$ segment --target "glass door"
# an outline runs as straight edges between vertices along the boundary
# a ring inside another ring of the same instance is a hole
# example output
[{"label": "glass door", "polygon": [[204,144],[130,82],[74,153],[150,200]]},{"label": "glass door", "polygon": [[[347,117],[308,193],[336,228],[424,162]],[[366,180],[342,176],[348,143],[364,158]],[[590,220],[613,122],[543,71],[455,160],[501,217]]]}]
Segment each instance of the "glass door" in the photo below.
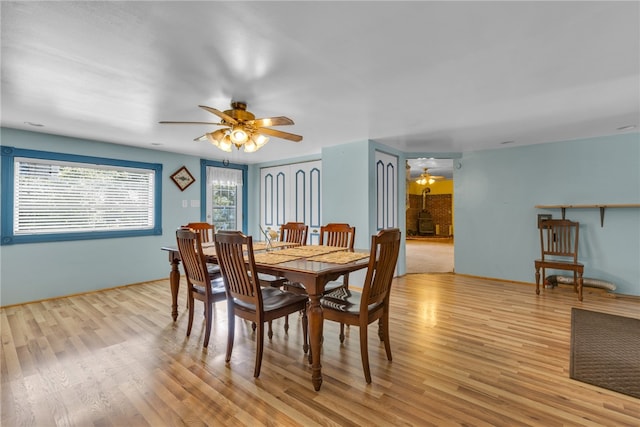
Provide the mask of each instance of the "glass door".
[{"label": "glass door", "polygon": [[211,166],[206,166],[206,209],[205,213],[206,221],[214,225],[217,230],[243,230],[243,202],[244,198],[243,171],[239,169],[224,168]]}]

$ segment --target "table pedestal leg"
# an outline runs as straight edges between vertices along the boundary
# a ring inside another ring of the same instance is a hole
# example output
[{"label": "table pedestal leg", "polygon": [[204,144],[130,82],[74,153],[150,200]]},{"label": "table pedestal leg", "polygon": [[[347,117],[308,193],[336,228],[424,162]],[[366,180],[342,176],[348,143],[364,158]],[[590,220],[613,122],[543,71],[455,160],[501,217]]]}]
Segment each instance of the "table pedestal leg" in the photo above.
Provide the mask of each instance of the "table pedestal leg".
[{"label": "table pedestal leg", "polygon": [[321,348],[323,332],[323,316],[322,309],[320,305],[320,295],[310,295],[310,302],[308,306],[309,338],[311,347],[312,365],[312,384],[317,392],[320,388],[322,383],[321,364]]},{"label": "table pedestal leg", "polygon": [[175,258],[171,258],[171,269],[169,278],[170,282],[172,302],[172,308],[171,315],[174,322],[177,320],[178,312],[177,303],[179,287],[180,278],[180,274],[178,266],[180,261]]}]

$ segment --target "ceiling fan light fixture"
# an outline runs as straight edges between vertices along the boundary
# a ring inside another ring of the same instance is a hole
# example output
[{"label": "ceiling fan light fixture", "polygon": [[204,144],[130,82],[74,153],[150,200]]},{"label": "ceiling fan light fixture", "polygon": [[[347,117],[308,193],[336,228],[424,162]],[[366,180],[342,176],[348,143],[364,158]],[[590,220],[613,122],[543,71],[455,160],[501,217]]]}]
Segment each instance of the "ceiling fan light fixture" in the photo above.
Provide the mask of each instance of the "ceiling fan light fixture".
[{"label": "ceiling fan light fixture", "polygon": [[415,182],[420,185],[434,184],[437,180],[437,179],[441,179],[444,177],[438,176],[433,176],[428,173],[428,168],[424,168],[424,171],[420,176]]},{"label": "ceiling fan light fixture", "polygon": [[269,138],[259,133],[254,133],[251,137],[251,139],[259,149],[261,147],[264,145],[268,142]]},{"label": "ceiling fan light fixture", "polygon": [[227,130],[223,129],[219,129],[211,133],[206,134],[207,138],[211,143],[217,147],[220,147],[221,142],[225,137],[227,133]]},{"label": "ceiling fan light fixture", "polygon": [[248,140],[248,135],[246,131],[243,127],[239,126],[234,126],[231,131],[230,135],[231,141],[235,144],[243,144],[247,142]]},{"label": "ceiling fan light fixture", "polygon": [[217,147],[219,147],[219,141],[214,138],[213,133],[207,133],[206,136],[210,143]]},{"label": "ceiling fan light fixture", "polygon": [[258,147],[256,143],[252,140],[248,140],[243,146],[244,148],[244,152],[251,153],[256,151],[261,147]]},{"label": "ceiling fan light fixture", "polygon": [[218,146],[221,150],[227,152],[231,152],[232,150],[232,142],[229,137],[230,136],[225,136],[220,142]]},{"label": "ceiling fan light fixture", "polygon": [[220,111],[214,108],[203,105],[198,106],[221,119],[220,123],[197,121],[160,121],[161,124],[184,124],[207,125],[211,124],[226,127],[194,139],[198,141],[208,140],[213,145],[226,152],[231,152],[234,146],[237,150],[243,147],[245,152],[255,152],[269,141],[269,136],[297,142],[302,141],[302,136],[270,128],[272,126],[294,125],[293,121],[287,117],[283,116],[256,119],[254,114],[246,110],[246,102],[232,101],[230,110]]}]

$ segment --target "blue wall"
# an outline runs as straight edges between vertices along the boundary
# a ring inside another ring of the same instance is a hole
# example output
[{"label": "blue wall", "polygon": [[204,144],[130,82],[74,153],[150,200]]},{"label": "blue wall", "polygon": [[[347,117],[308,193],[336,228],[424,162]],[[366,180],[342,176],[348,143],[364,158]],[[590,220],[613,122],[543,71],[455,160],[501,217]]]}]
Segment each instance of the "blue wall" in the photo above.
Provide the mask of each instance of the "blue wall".
[{"label": "blue wall", "polygon": [[[458,160],[462,166],[454,171],[454,186],[456,233],[455,242],[455,267],[457,273],[534,283],[533,260],[539,255],[536,213],[550,213],[559,218],[560,211],[544,211],[533,208],[538,204],[564,204],[640,203],[640,133],[466,153]],[[87,241],[25,244],[0,247],[0,306],[8,305],[164,278],[169,274],[168,258],[158,248],[174,243],[174,230],[182,224],[200,219],[200,207],[191,207],[191,200],[200,200],[200,159],[192,156],[3,128],[0,132],[1,144],[24,148],[159,163],[163,163],[163,236]],[[604,228],[600,228],[599,210],[567,210],[567,217],[581,222],[581,259],[585,264],[585,276],[610,281],[616,284],[620,293],[640,295],[640,208],[607,209]],[[367,141],[324,149],[322,153],[323,169],[323,219],[327,222],[343,218],[358,227],[356,246],[369,247],[371,212],[375,212],[375,175],[371,168],[374,149],[393,153],[398,151]],[[249,233],[256,235],[258,192],[259,165],[250,165],[249,170]],[[184,164],[198,180],[183,193],[172,183],[169,176]],[[405,210],[405,198],[399,197],[400,218]],[[399,272],[404,271],[404,260],[399,260]],[[187,200],[188,208],[182,208],[182,200]],[[287,163],[310,159],[290,159]],[[404,157],[400,154],[399,163],[404,165]]]},{"label": "blue wall", "polygon": [[[188,222],[200,220],[200,207],[191,207],[191,200],[200,200],[200,158],[153,150],[138,149],[120,145],[2,128],[0,134],[1,144],[23,148],[156,163],[163,163],[162,220],[163,235],[154,236],[62,242],[18,244],[0,247],[0,305],[2,306],[130,284],[168,277],[169,269],[168,256],[160,251],[160,246],[175,244],[175,229]],[[184,164],[198,180],[183,192],[168,178]],[[188,207],[182,208],[182,200],[187,200]]]},{"label": "blue wall", "polygon": [[371,204],[375,205],[375,200],[371,201],[370,189],[375,187],[375,183],[370,185],[369,178],[370,160],[368,156],[368,141],[362,141],[343,145],[327,147],[322,150],[322,186],[323,190],[322,211],[322,219],[324,223],[337,222],[346,222],[356,227],[356,233],[355,246],[359,248],[368,248],[370,243],[370,235],[369,213]]},{"label": "blue wall", "polygon": [[[536,225],[538,213],[551,213],[555,219],[561,217],[560,210],[537,210],[534,205],[581,204],[640,204],[640,133],[629,134],[528,146],[465,153],[459,161],[462,167],[454,170],[455,224],[455,271],[459,273],[531,283],[535,281],[533,260],[539,257],[539,237]],[[600,226],[599,209],[568,209],[565,217],[581,222],[579,260],[585,264],[585,276],[612,282],[617,285],[617,293],[640,295],[640,208],[609,208],[605,214],[604,227]]]}]

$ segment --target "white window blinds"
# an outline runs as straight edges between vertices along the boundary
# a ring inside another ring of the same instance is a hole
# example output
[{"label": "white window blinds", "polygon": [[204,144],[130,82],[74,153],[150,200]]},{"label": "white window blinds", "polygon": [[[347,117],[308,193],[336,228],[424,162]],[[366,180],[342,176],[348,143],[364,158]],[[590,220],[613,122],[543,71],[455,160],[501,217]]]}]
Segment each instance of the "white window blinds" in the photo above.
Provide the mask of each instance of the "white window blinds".
[{"label": "white window blinds", "polygon": [[56,233],[61,232],[79,232],[144,229],[152,229],[154,225],[154,188],[155,170],[140,169],[117,166],[99,165],[15,157],[14,167],[14,217],[13,230],[15,235]]}]

